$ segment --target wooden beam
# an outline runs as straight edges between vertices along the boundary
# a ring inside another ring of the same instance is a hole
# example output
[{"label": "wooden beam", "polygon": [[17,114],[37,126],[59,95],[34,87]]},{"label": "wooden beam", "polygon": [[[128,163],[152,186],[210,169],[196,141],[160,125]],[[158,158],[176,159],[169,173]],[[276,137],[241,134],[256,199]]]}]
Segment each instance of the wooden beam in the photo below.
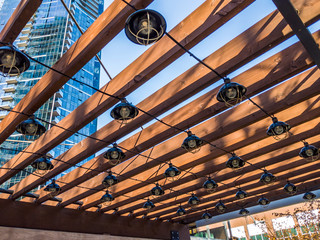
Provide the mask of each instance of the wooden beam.
[{"label": "wooden beam", "polygon": [[102,234],[109,234],[119,236],[164,239],[171,239],[170,232],[172,230],[179,232],[181,239],[190,239],[187,226],[179,224],[163,223],[163,222],[140,219],[135,219],[128,217],[123,217],[115,215],[110,215],[98,213],[92,213],[69,209],[58,209],[57,207],[53,207],[15,201],[0,199],[0,207],[2,212],[2,216],[0,219],[0,226],[48,230],[85,233]]},{"label": "wooden beam", "polygon": [[[57,70],[69,76],[73,76],[109,42],[122,30],[126,19],[133,10],[121,0],[116,0],[109,6],[87,30],[52,67]],[[0,123],[0,144],[14,132],[16,127],[19,123],[27,118],[25,114],[33,114],[41,106],[57,91],[70,79],[56,72],[49,70],[23,98],[5,118]],[[67,127],[66,122],[72,123],[70,129],[80,129],[88,123],[93,120],[93,118],[80,127],[76,124],[81,121],[76,120],[70,121],[70,115],[72,115],[72,119],[79,119],[88,112],[83,110],[80,115],[75,116],[71,114],[66,118],[59,122],[59,126],[63,125]],[[20,169],[25,167],[30,163],[23,163],[21,156],[23,154],[18,154],[19,161],[9,161],[2,167],[9,168],[14,167]],[[18,172],[17,170],[9,170],[0,169],[0,182],[3,183]],[[153,1],[151,0],[132,0],[128,3],[134,4],[137,8],[145,7]],[[40,143],[49,137],[49,130],[39,138],[37,142]],[[72,135],[70,132],[62,130],[61,128],[55,127],[60,134]],[[27,149],[32,152],[38,152],[33,143]],[[17,112],[23,112],[24,114],[15,113]],[[36,158],[39,156],[35,155],[32,157]],[[25,155],[30,157],[30,153]],[[42,153],[46,153],[45,149]]]},{"label": "wooden beam", "polygon": [[43,0],[21,0],[20,2],[4,27],[0,33],[0,41],[2,42],[9,43],[13,43],[30,19],[37,10],[41,4]]},{"label": "wooden beam", "polygon": [[[150,78],[184,53],[182,49],[165,37],[150,48],[128,67],[117,76],[102,89],[104,92],[107,88],[108,93],[121,97],[125,96],[140,86]],[[186,19],[169,33],[186,47],[189,48],[193,46],[213,31],[218,28],[252,2],[253,0],[246,1],[242,0],[235,2],[231,0],[226,0],[219,2],[208,0],[198,8],[199,10],[194,12]],[[96,93],[69,115],[59,122],[59,125],[73,131],[78,130],[94,119],[116,103],[115,99],[111,97],[102,96],[101,93]],[[33,144],[27,148],[33,152],[43,153],[46,152],[67,138],[73,133],[54,127],[42,136]],[[30,154],[20,154],[6,164],[6,167],[12,168],[13,164],[15,168],[22,168],[26,166],[36,159],[36,155],[30,156]],[[17,171],[9,171],[0,170],[0,183],[13,176]],[[0,132],[1,130],[2,122],[0,122]],[[1,139],[1,131],[0,133],[0,141]]]},{"label": "wooden beam", "polygon": [[[286,82],[273,89],[262,94],[255,98],[255,101],[265,108],[268,112],[272,114],[306,99],[307,98],[318,94],[316,87],[320,83],[319,74],[314,72],[310,76],[308,71],[301,75]],[[244,103],[222,114],[199,125],[191,130],[199,136],[207,141],[213,141],[227,134],[231,133],[265,117],[264,113],[249,103]],[[140,173],[152,167],[158,166],[160,162],[167,161],[186,153],[179,147],[186,134],[181,134],[159,145],[153,150],[152,157],[156,159],[145,163],[145,161],[136,161],[127,168],[122,175],[124,179]],[[64,201],[61,206],[65,206],[77,198],[81,199],[95,192],[90,190],[81,189],[77,188],[69,191],[64,195]],[[105,188],[100,184],[105,176],[99,175],[86,182],[82,185],[90,188],[101,189]],[[135,183],[131,186],[125,186],[126,191],[130,192],[133,188],[137,188],[142,186],[147,183]],[[85,204],[101,199],[95,193],[95,197],[92,197],[91,200],[85,199],[83,204]],[[158,174],[157,178],[148,179],[155,182],[164,177]],[[290,110],[290,116],[297,114],[297,110]],[[306,77],[309,79],[301,84],[300,80]],[[121,167],[126,167],[119,165],[114,168]],[[120,184],[115,188],[119,190]],[[145,175],[146,179],[150,175]],[[298,84],[301,87],[297,88]]]}]

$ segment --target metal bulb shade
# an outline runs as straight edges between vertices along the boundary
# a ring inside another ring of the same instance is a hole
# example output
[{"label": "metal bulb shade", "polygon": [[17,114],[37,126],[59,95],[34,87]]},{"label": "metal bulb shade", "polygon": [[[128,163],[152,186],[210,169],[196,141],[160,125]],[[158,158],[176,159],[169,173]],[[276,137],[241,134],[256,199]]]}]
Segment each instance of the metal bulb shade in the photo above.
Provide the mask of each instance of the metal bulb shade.
[{"label": "metal bulb shade", "polygon": [[112,165],[116,165],[120,163],[123,158],[125,158],[125,154],[123,152],[120,148],[118,148],[116,143],[114,143],[112,148],[108,149],[104,155],[102,156],[107,159],[108,159],[110,164]]},{"label": "metal bulb shade", "polygon": [[249,211],[246,209],[244,208],[240,210],[239,213],[241,215],[245,216],[249,214]]},{"label": "metal bulb shade", "polygon": [[183,143],[182,143],[181,147],[185,149],[189,152],[194,153],[198,152],[203,144],[203,140],[202,140],[191,132],[192,131],[188,131],[188,137],[184,139]]},{"label": "metal bulb shade", "polygon": [[152,201],[151,202],[148,198],[147,203],[146,201],[143,205],[143,208],[149,210],[155,207],[155,206]]},{"label": "metal bulb shade", "polygon": [[173,163],[169,163],[169,168],[167,168],[164,174],[167,179],[172,181],[176,180],[177,176],[181,174],[180,170],[179,170],[175,167],[171,164]]},{"label": "metal bulb shade", "polygon": [[217,187],[218,187],[218,185],[215,181],[210,178],[212,177],[208,177],[208,179],[204,182],[203,187],[204,188],[208,191],[207,192],[211,193],[215,192]]},{"label": "metal bulb shade", "polygon": [[225,79],[225,85],[222,86],[219,91],[217,95],[217,100],[220,102],[224,102],[228,108],[235,105],[242,101],[242,99],[245,94],[247,90],[244,86],[234,82],[230,82],[230,79]]},{"label": "metal bulb shade", "polygon": [[49,171],[54,168],[53,164],[51,162],[48,158],[44,157],[42,157],[34,161],[31,165],[35,170],[35,173],[40,174],[38,175],[43,175],[47,173]]},{"label": "metal bulb shade", "polygon": [[166,22],[161,14],[153,10],[146,9],[142,9],[135,12],[130,15],[127,19],[125,25],[125,33],[128,38],[133,42],[140,45],[146,45],[151,44],[159,40],[163,36],[166,31]]},{"label": "metal bulb shade", "polygon": [[226,210],[226,206],[221,202],[223,201],[219,201],[216,205],[215,207],[218,212],[220,213],[224,213]]},{"label": "metal bulb shade", "polygon": [[299,154],[299,156],[305,159],[310,162],[317,160],[319,157],[319,149],[312,145],[310,145],[306,142],[305,141],[305,145],[301,150]]},{"label": "metal bulb shade", "polygon": [[202,219],[208,219],[212,218],[212,216],[209,212],[205,212],[202,216]]},{"label": "metal bulb shade", "polygon": [[245,161],[243,160],[238,156],[234,154],[233,154],[231,158],[229,158],[226,164],[227,167],[232,169],[234,170],[238,170],[244,166],[245,165]]},{"label": "metal bulb shade", "polygon": [[306,192],[303,196],[303,199],[308,200],[312,200],[317,197],[316,196],[314,193],[310,192]]},{"label": "metal bulb shade", "polygon": [[27,56],[23,53],[14,47],[10,46],[4,46],[0,47],[0,72],[1,72],[3,76],[15,76],[19,75],[25,71],[30,67],[30,62]]},{"label": "metal bulb shade", "polygon": [[109,172],[108,176],[104,178],[103,182],[101,183],[107,188],[108,188],[118,183],[119,182],[117,178],[115,178],[117,177],[111,174],[113,173]]},{"label": "metal bulb shade", "polygon": [[267,198],[263,197],[262,197],[258,200],[258,204],[261,206],[266,207],[270,204],[270,202]]},{"label": "metal bulb shade", "polygon": [[247,193],[244,191],[240,189],[239,190],[236,194],[236,198],[240,200],[242,200],[246,198],[247,197]]},{"label": "metal bulb shade", "polygon": [[114,197],[110,194],[108,190],[107,190],[105,194],[100,198],[102,199],[100,199],[103,205],[111,205],[111,203],[114,199]]},{"label": "metal bulb shade", "polygon": [[291,126],[284,122],[280,121],[278,121],[276,117],[274,117],[272,118],[273,122],[269,127],[267,131],[267,135],[271,136],[276,140],[281,140],[287,138],[289,135],[289,131],[291,128]]},{"label": "metal bulb shade", "polygon": [[290,195],[295,195],[297,192],[297,187],[293,184],[289,182],[284,186],[284,191]]},{"label": "metal bulb shade", "polygon": [[268,185],[269,184],[273,184],[275,182],[276,178],[274,175],[266,171],[265,171],[263,175],[261,176],[260,181],[261,182],[264,184]]},{"label": "metal bulb shade", "polygon": [[178,216],[181,216],[185,214],[186,212],[184,208],[180,206],[177,211],[178,212],[176,212]]},{"label": "metal bulb shade", "polygon": [[196,194],[192,194],[188,201],[188,204],[192,207],[193,207],[199,204],[200,202],[200,200],[194,195]]},{"label": "metal bulb shade", "polygon": [[160,196],[164,194],[164,190],[160,187],[158,183],[157,182],[156,186],[151,189],[151,192],[152,196]]},{"label": "metal bulb shade", "polygon": [[59,185],[55,183],[55,179],[53,179],[51,183],[46,186],[44,190],[45,191],[49,192],[51,197],[55,197],[56,196],[60,193],[61,189]]},{"label": "metal bulb shade", "polygon": [[129,103],[125,100],[122,100],[122,102],[118,104],[112,109],[110,114],[112,118],[118,121],[118,122],[125,123],[130,120],[134,118],[139,114],[139,110],[133,105]]},{"label": "metal bulb shade", "polygon": [[31,117],[26,120],[22,122],[16,127],[16,131],[26,136],[37,136],[37,137],[43,134],[46,130],[42,123],[32,117]]}]

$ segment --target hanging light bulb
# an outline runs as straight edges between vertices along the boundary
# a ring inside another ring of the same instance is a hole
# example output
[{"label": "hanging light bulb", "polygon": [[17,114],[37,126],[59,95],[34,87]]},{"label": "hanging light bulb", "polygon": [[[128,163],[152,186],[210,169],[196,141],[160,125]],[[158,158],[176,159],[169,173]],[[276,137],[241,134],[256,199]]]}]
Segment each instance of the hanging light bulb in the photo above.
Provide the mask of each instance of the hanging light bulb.
[{"label": "hanging light bulb", "polygon": [[121,123],[121,124],[125,124],[126,123],[130,120],[136,117],[139,113],[139,112],[138,108],[133,105],[129,103],[128,103],[126,99],[122,99],[121,101],[122,102],[118,104],[112,109],[110,114],[112,118]]},{"label": "hanging light bulb", "polygon": [[118,183],[120,181],[116,178],[117,177],[113,175],[111,171],[109,171],[108,176],[105,177],[102,183],[106,188],[108,188]]},{"label": "hanging light bulb", "polygon": [[104,206],[108,206],[112,204],[111,203],[114,199],[114,197],[110,194],[108,190],[107,190],[105,194],[102,196],[100,200],[102,205]]},{"label": "hanging light bulb", "polygon": [[196,197],[194,193],[193,192],[190,198],[189,197],[188,204],[189,204],[191,208],[196,207],[200,202],[200,200]]},{"label": "hanging light bulb", "polygon": [[211,193],[215,192],[217,187],[218,187],[218,185],[215,181],[210,178],[212,177],[208,177],[207,181],[204,182],[203,187],[204,188],[206,189],[208,193]]},{"label": "hanging light bulb", "polygon": [[270,203],[270,202],[267,198],[263,197],[262,197],[258,200],[258,204],[263,207],[267,207]]},{"label": "hanging light bulb", "polygon": [[34,116],[31,116],[26,120],[22,122],[16,127],[16,131],[22,134],[26,137],[26,136],[30,136],[34,138],[38,138],[40,136],[46,131],[46,129],[42,124],[42,123],[37,120],[36,120]]},{"label": "hanging light bulb", "polygon": [[243,208],[239,211],[239,214],[245,216],[249,214],[249,211],[247,209]]},{"label": "hanging light bulb", "polygon": [[149,198],[143,205],[143,208],[149,211],[150,210],[155,207],[155,206],[151,200],[150,202]]},{"label": "hanging light bulb", "polygon": [[55,179],[53,179],[51,183],[46,186],[44,190],[45,191],[49,192],[50,196],[53,197],[57,196],[60,193],[61,189],[59,185],[55,183]]},{"label": "hanging light bulb", "polygon": [[166,170],[164,174],[167,180],[171,181],[175,181],[181,173],[181,171],[177,169],[177,168],[172,165],[172,163],[169,163],[169,168],[167,169]]},{"label": "hanging light bulb", "polygon": [[3,46],[1,47],[0,48],[0,69],[1,75],[6,76],[15,76],[19,75],[28,69],[30,65],[30,62],[27,56],[15,47],[13,46]]},{"label": "hanging light bulb", "polygon": [[207,219],[205,220],[212,218],[212,215],[208,212],[207,211],[202,215],[202,219]]},{"label": "hanging light bulb", "polygon": [[144,45],[152,44],[160,39],[164,34],[166,30],[166,24],[165,20],[161,14],[153,10],[146,9],[142,9],[137,11],[130,15],[126,21],[125,28],[125,32],[127,37],[133,42],[137,44]]},{"label": "hanging light bulb", "polygon": [[272,118],[273,122],[269,127],[267,131],[267,135],[271,136],[276,140],[281,140],[287,138],[289,135],[289,130],[292,128],[287,123],[280,121],[278,121],[276,117],[274,117]]},{"label": "hanging light bulb", "polygon": [[230,80],[229,78],[225,78],[224,81],[225,84],[221,87],[217,95],[217,100],[220,102],[224,102],[227,107],[230,107],[235,105],[241,102],[243,97],[245,94],[247,90],[244,86],[234,82],[230,82]]},{"label": "hanging light bulb", "polygon": [[265,170],[264,169],[264,174],[261,176],[260,181],[261,182],[267,185],[268,184],[272,184],[276,181],[276,177],[274,175],[269,172]]},{"label": "hanging light bulb", "polygon": [[311,162],[317,160],[319,157],[319,149],[312,145],[310,145],[306,142],[304,142],[304,146],[305,145],[301,150],[299,154],[299,156],[305,159],[309,162]]},{"label": "hanging light bulb", "polygon": [[290,195],[295,195],[297,192],[297,187],[293,184],[288,181],[286,185],[284,187],[284,191],[288,193]]},{"label": "hanging light bulb", "polygon": [[236,194],[236,198],[240,200],[244,200],[247,196],[247,193],[240,188],[239,189]]},{"label": "hanging light bulb", "polygon": [[184,208],[180,205],[176,213],[177,213],[178,216],[181,216],[185,214],[186,212]]},{"label": "hanging light bulb", "polygon": [[233,153],[232,152],[232,157],[228,159],[228,160],[226,164],[227,167],[232,169],[236,171],[240,170],[245,164],[245,161],[243,160],[238,156]]},{"label": "hanging light bulb", "polygon": [[221,199],[216,205],[215,207],[218,212],[220,213],[224,213],[226,210],[226,206],[222,203]]},{"label": "hanging light bulb", "polygon": [[164,194],[164,190],[160,187],[158,183],[156,183],[156,186],[151,189],[151,192],[152,196],[156,196],[154,197],[160,196]]},{"label": "hanging light bulb", "polygon": [[47,157],[42,157],[34,161],[31,165],[35,170],[35,173],[42,176],[55,167],[53,165]]},{"label": "hanging light bulb", "polygon": [[116,143],[113,143],[113,147],[107,150],[105,154],[102,156],[107,159],[108,159],[110,164],[112,165],[116,165],[120,163],[121,161],[125,156],[125,155],[120,148],[118,148]]},{"label": "hanging light bulb", "polygon": [[308,201],[310,201],[314,199],[315,197],[316,199],[316,195],[314,193],[310,192],[306,192],[303,196],[303,200],[304,199]]},{"label": "hanging light bulb", "polygon": [[182,143],[181,147],[185,149],[189,152],[194,153],[198,152],[203,144],[203,142],[200,138],[193,134],[192,133],[191,131],[187,131],[188,137],[184,139],[183,143]]}]

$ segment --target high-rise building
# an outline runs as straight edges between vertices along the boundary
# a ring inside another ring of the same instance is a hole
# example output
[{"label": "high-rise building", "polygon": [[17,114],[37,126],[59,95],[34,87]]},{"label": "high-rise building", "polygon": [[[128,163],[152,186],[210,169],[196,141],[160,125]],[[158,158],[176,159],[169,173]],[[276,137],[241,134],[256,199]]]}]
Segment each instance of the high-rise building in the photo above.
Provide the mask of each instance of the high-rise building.
[{"label": "high-rise building", "polygon": [[[60,0],[44,0],[41,5],[25,27],[14,44],[20,49],[24,51],[37,60],[50,66],[54,64],[81,35],[81,34],[63,6]],[[70,80],[34,114],[38,117],[54,124],[58,123],[62,119],[93,94],[94,90],[77,82]],[[30,68],[18,77],[1,77],[0,84],[0,107],[8,109],[13,108],[48,70],[41,65],[31,61]],[[103,11],[103,0],[64,0],[83,31],[85,31]],[[0,148],[0,166],[12,158],[19,152],[27,147],[31,142],[16,132],[2,144]],[[85,65],[74,77],[79,80],[96,88],[99,88],[100,73],[100,63],[94,58]],[[20,0],[0,0],[0,29],[2,29],[16,7]],[[85,137],[75,134],[52,150],[50,153],[54,158],[58,156],[69,149]],[[20,171],[17,175],[6,182],[2,187],[9,188],[20,180],[28,175],[32,168],[28,166],[27,171]],[[97,127],[97,120],[94,120],[78,132],[89,135],[96,131]],[[0,122],[8,113],[8,111],[0,110]],[[51,127],[50,124],[44,124],[47,129]]]}]

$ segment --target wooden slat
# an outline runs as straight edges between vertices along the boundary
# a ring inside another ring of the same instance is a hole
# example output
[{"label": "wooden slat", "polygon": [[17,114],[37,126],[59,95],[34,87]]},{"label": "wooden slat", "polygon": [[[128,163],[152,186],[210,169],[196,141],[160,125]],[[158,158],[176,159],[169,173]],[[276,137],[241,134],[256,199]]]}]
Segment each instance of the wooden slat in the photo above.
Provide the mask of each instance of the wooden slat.
[{"label": "wooden slat", "polygon": [[[57,70],[67,75],[72,76],[76,73],[106,45],[110,41],[122,30],[126,19],[133,10],[121,0],[116,0],[109,6],[87,30],[71,47],[52,67]],[[14,112],[11,112],[0,122],[0,144],[15,131],[15,128],[19,123],[27,118],[25,115],[16,113],[17,112],[22,112],[26,114],[32,114],[40,107],[57,91],[66,83],[69,79],[56,72],[49,70],[14,108]],[[87,111],[80,111],[80,113],[74,115],[70,114],[57,125],[62,125],[68,128],[78,130],[94,119]],[[12,160],[3,165],[4,168],[15,168],[22,169],[27,166],[30,162],[26,163],[21,156],[23,154],[18,154],[18,161]],[[17,170],[8,170],[0,169],[0,182],[3,183],[18,172]],[[150,4],[153,0],[131,0],[130,2],[139,8]],[[42,143],[47,144],[46,139],[48,139],[51,131],[48,131],[39,138],[37,142],[40,146]],[[70,136],[71,133],[60,128],[54,127],[60,134]],[[88,116],[90,120],[84,123],[80,127],[78,119],[83,119],[83,115]],[[35,152],[39,152],[36,144],[32,144],[28,147],[28,151]],[[48,148],[41,151],[46,154]],[[30,157],[30,154],[24,154],[24,157]],[[56,132],[54,139],[59,139]],[[37,158],[37,154],[32,157]],[[87,105],[83,102],[82,106]]]},{"label": "wooden slat", "polygon": [[4,27],[0,33],[0,41],[7,43],[13,43],[20,33],[24,27],[42,3],[42,0],[21,0],[20,2]]},{"label": "wooden slat", "polygon": [[[209,30],[213,30],[223,24],[222,18],[220,15],[220,11],[224,11],[231,12],[227,15],[227,19],[231,17],[237,11],[241,8],[245,7],[250,2],[246,2],[246,4],[240,4],[242,1],[235,3],[234,2],[229,4],[229,1],[225,1],[222,6],[219,6],[217,10],[214,10],[218,7],[214,4],[208,6],[208,2],[201,6],[178,26],[172,30],[170,34],[179,38],[182,33],[190,32],[191,36],[188,37],[188,44],[194,44],[196,43],[191,41],[194,33],[195,35],[194,29],[201,26],[201,30],[198,30],[198,34],[205,34],[201,31],[205,31],[209,35]],[[55,164],[55,168],[45,177],[49,178],[69,168],[71,164],[74,164],[81,161],[84,157],[92,155],[96,151],[100,148],[105,147],[105,142],[99,142],[91,139],[87,139],[80,143],[74,148],[66,153],[62,154],[61,158],[65,159],[69,164],[63,164],[59,163]],[[95,138],[104,139],[104,141],[114,141],[118,138],[128,133],[121,128],[119,131],[119,127],[118,123],[111,123],[114,133],[110,132],[110,125],[109,125],[102,129],[100,131],[93,135]],[[157,108],[157,115],[158,115],[168,108],[163,108],[169,101],[176,104],[191,95],[192,89],[185,85],[180,88],[187,88],[187,91],[184,96],[180,95],[175,95],[180,97],[180,101],[175,97],[170,99],[170,98],[160,100],[157,104],[161,103]],[[43,182],[43,179],[38,179],[34,176],[31,176],[23,182],[18,185],[23,186],[23,191],[27,191],[32,189],[36,186]],[[45,139],[41,137],[37,142],[38,146],[29,147],[35,150],[32,151],[38,151],[39,147],[43,147],[48,150],[53,141],[58,141],[56,134],[52,133],[52,138],[54,135],[54,139]],[[190,77],[189,78],[190,80],[189,87],[193,82],[194,86],[198,85],[198,91],[202,90],[206,85],[210,84],[210,79],[212,79],[208,77],[214,75],[206,69],[204,72],[206,76],[207,74],[206,81],[202,83],[196,82]],[[34,159],[38,156],[31,156],[27,154],[21,154],[18,161],[25,164]],[[148,116],[144,115],[140,119],[136,120],[140,123],[136,122],[128,124],[131,128],[133,127],[135,128],[145,122],[147,117],[148,121],[152,119]],[[190,31],[189,27],[191,19],[199,15],[202,16],[197,26],[193,22],[193,26]],[[151,101],[145,101],[145,105],[143,109],[149,111],[152,109],[152,102],[156,104],[155,100]],[[104,104],[100,101],[101,97],[94,99],[100,103],[92,104],[92,108],[99,104],[99,108]],[[173,96],[175,92],[171,84],[170,88],[167,87],[166,89],[170,89],[171,95],[167,94],[164,96]],[[174,85],[179,86],[181,85],[180,82],[182,78],[181,77],[175,81]],[[153,60],[153,54],[151,57],[148,52],[139,58],[145,59],[144,55],[149,56]],[[155,49],[162,48],[159,50],[163,50],[164,48],[168,48],[168,46],[159,45],[159,47]],[[92,171],[87,173],[90,175],[95,174],[98,172]],[[156,96],[154,96],[150,99],[159,99],[156,93]],[[169,49],[174,48],[175,44],[169,46]],[[141,61],[140,60],[136,63],[141,67]],[[110,90],[112,81],[108,87],[108,91]],[[69,118],[72,113],[63,120],[61,122]],[[12,197],[16,198],[20,193],[18,193]],[[202,28],[204,23],[208,27]],[[208,25],[207,21],[208,21],[213,25]],[[235,56],[234,51],[232,54],[233,58]],[[198,64],[196,68],[201,68]],[[97,109],[90,111],[90,115],[91,113]],[[105,105],[104,109],[105,111],[107,107]],[[28,188],[24,187],[28,185],[30,186]],[[204,18],[204,16],[208,16],[208,18]],[[198,37],[195,41],[199,41]],[[147,64],[145,60],[143,64]],[[137,87],[137,83],[136,85],[131,87]],[[85,111],[89,111],[87,107]],[[129,71],[124,70],[123,72],[127,72]],[[180,52],[179,48],[176,50]],[[225,60],[228,61],[229,57]],[[183,37],[187,39],[187,36]],[[151,50],[154,52],[154,48]],[[106,99],[106,105],[108,102]],[[79,109],[75,111],[82,110],[78,108]],[[62,132],[64,130],[58,130]],[[27,183],[25,182],[31,180]]]},{"label": "wooden slat", "polygon": [[[264,114],[255,107],[246,103],[238,106],[225,113],[221,114],[215,118],[211,119],[200,125],[194,128],[194,132],[196,132],[198,136],[208,141],[211,141],[219,138],[224,135],[232,132],[247,126],[251,123],[264,118]],[[268,112],[273,113],[299,102],[318,93],[316,87],[320,81],[317,73],[312,80],[312,76],[307,76],[311,78],[301,86],[300,77],[294,78],[275,88],[263,94],[256,98],[256,101],[264,107]],[[126,169],[134,168],[129,171],[137,174],[149,168],[159,165],[159,161],[162,162],[173,159],[173,158],[185,153],[185,151],[179,147],[185,136],[185,134],[181,134],[160,145],[158,145],[151,156],[158,159],[147,162],[143,161],[138,162],[136,161]],[[81,199],[86,196],[95,192],[88,190],[80,189],[76,188],[68,192],[68,195],[64,194],[64,196],[68,196],[68,198],[64,197],[64,201],[61,205],[65,206],[67,200],[69,204],[75,199]],[[101,183],[105,175],[100,175],[89,180],[83,185],[90,188],[103,189]],[[129,192],[134,188],[143,186],[144,183],[137,184],[136,182],[131,186],[126,186],[125,189]],[[95,194],[90,200],[85,199],[84,203],[89,203],[98,200],[98,194]],[[294,90],[294,92],[291,92],[295,85],[300,85],[300,88]],[[119,191],[120,183],[116,188],[118,193]],[[156,181],[158,180],[153,178],[149,181]],[[124,171],[123,176],[128,177]],[[292,110],[292,114],[295,115],[294,110]],[[157,177],[159,178],[164,177],[162,175]],[[144,177],[148,178],[149,174]],[[289,98],[294,95],[295,97]]]}]

